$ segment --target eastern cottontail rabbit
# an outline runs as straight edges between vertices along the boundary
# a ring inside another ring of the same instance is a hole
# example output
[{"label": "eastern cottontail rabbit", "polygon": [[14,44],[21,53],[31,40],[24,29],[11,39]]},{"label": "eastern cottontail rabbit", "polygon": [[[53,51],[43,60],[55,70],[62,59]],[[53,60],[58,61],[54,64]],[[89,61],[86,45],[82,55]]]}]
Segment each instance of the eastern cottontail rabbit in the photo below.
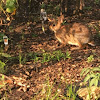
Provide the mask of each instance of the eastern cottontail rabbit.
[{"label": "eastern cottontail rabbit", "polygon": [[62,46],[66,46],[66,44],[69,44],[79,46],[78,48],[80,49],[84,47],[84,44],[89,44],[93,46],[95,46],[94,42],[92,40],[92,36],[91,32],[87,26],[81,23],[76,23],[65,25],[61,25],[64,19],[64,17],[62,14],[58,19],[57,23],[55,24],[54,20],[53,22],[54,23],[49,26],[49,27],[53,32],[54,30],[55,36],[59,41],[61,44],[62,42]]}]

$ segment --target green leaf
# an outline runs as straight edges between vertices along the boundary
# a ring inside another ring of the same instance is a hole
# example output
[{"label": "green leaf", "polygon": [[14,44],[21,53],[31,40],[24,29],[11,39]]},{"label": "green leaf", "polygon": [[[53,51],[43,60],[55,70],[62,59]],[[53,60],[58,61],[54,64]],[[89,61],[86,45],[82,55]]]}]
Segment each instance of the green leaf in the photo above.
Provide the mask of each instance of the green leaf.
[{"label": "green leaf", "polygon": [[10,13],[14,12],[14,11],[16,8],[16,3],[17,5],[16,0],[7,0],[6,3],[6,12]]},{"label": "green leaf", "polygon": [[2,80],[4,80],[4,75],[2,75]]},{"label": "green leaf", "polygon": [[86,70],[88,68],[85,68],[81,71],[80,76],[83,76],[83,74]]},{"label": "green leaf", "polygon": [[0,55],[3,57],[7,57],[5,58],[11,57],[9,54],[5,53],[0,53]]},{"label": "green leaf", "polygon": [[90,74],[91,79],[92,78],[97,76],[95,75],[97,74],[94,73]]},{"label": "green leaf", "polygon": [[67,50],[66,53],[66,58],[69,58],[70,60],[71,57],[69,52]]},{"label": "green leaf", "polygon": [[6,12],[11,13],[15,10],[15,7],[12,8],[10,7],[6,9]]},{"label": "green leaf", "polygon": [[90,71],[90,69],[88,68],[84,68],[81,73],[80,75],[82,76],[87,75]]},{"label": "green leaf", "polygon": [[95,81],[94,85],[97,86],[98,84],[98,79],[95,79]]},{"label": "green leaf", "polygon": [[6,0],[6,6],[7,6],[10,7],[8,6],[13,7],[16,2],[16,0]]},{"label": "green leaf", "polygon": [[5,63],[0,60],[0,73],[4,73],[5,72],[4,65],[5,67]]},{"label": "green leaf", "polygon": [[0,67],[3,66],[5,66],[5,63],[0,60]]},{"label": "green leaf", "polygon": [[92,62],[94,60],[94,56],[92,55],[91,55],[86,59],[88,59],[88,63]]},{"label": "green leaf", "polygon": [[85,77],[84,82],[87,82],[90,78],[91,76],[89,74]]},{"label": "green leaf", "polygon": [[100,71],[100,67],[96,67],[91,70],[95,71]]},{"label": "green leaf", "polygon": [[96,79],[94,77],[90,82],[90,87],[94,85],[92,84],[95,84]]}]

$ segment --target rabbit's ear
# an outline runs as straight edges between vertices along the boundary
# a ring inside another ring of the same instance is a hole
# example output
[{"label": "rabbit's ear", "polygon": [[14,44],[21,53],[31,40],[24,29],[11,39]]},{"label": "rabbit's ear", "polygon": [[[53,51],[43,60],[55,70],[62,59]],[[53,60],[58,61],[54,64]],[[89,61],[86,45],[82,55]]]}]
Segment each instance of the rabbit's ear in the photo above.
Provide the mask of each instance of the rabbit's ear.
[{"label": "rabbit's ear", "polygon": [[61,15],[61,23],[63,23],[64,17],[64,15]]},{"label": "rabbit's ear", "polygon": [[64,17],[64,15],[61,15],[58,19],[58,23],[63,23]]}]

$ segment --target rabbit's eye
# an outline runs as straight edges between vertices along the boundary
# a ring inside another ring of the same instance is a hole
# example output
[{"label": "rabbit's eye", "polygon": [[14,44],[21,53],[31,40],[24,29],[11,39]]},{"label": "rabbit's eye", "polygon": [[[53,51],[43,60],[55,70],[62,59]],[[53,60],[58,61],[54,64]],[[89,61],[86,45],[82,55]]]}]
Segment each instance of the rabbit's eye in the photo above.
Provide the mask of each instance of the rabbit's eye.
[{"label": "rabbit's eye", "polygon": [[52,25],[55,26],[55,24]]}]

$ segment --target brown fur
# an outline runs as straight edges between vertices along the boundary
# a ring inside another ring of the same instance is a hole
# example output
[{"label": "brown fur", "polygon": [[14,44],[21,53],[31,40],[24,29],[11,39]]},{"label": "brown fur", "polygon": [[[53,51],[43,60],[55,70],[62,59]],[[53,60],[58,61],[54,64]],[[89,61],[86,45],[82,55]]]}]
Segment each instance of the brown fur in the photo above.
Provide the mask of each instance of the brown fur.
[{"label": "brown fur", "polygon": [[93,46],[94,46],[94,43],[92,39],[92,35],[91,32],[87,26],[81,23],[76,23],[65,25],[62,26],[61,24],[63,21],[64,17],[62,14],[58,19],[58,21],[56,25],[54,26],[53,27],[54,22],[51,26],[50,24],[50,28],[53,32],[54,30],[55,36],[59,41],[59,42],[63,44],[63,46],[67,46],[65,45],[68,44],[79,46],[79,48],[83,48],[84,43],[85,44],[89,44]]}]

